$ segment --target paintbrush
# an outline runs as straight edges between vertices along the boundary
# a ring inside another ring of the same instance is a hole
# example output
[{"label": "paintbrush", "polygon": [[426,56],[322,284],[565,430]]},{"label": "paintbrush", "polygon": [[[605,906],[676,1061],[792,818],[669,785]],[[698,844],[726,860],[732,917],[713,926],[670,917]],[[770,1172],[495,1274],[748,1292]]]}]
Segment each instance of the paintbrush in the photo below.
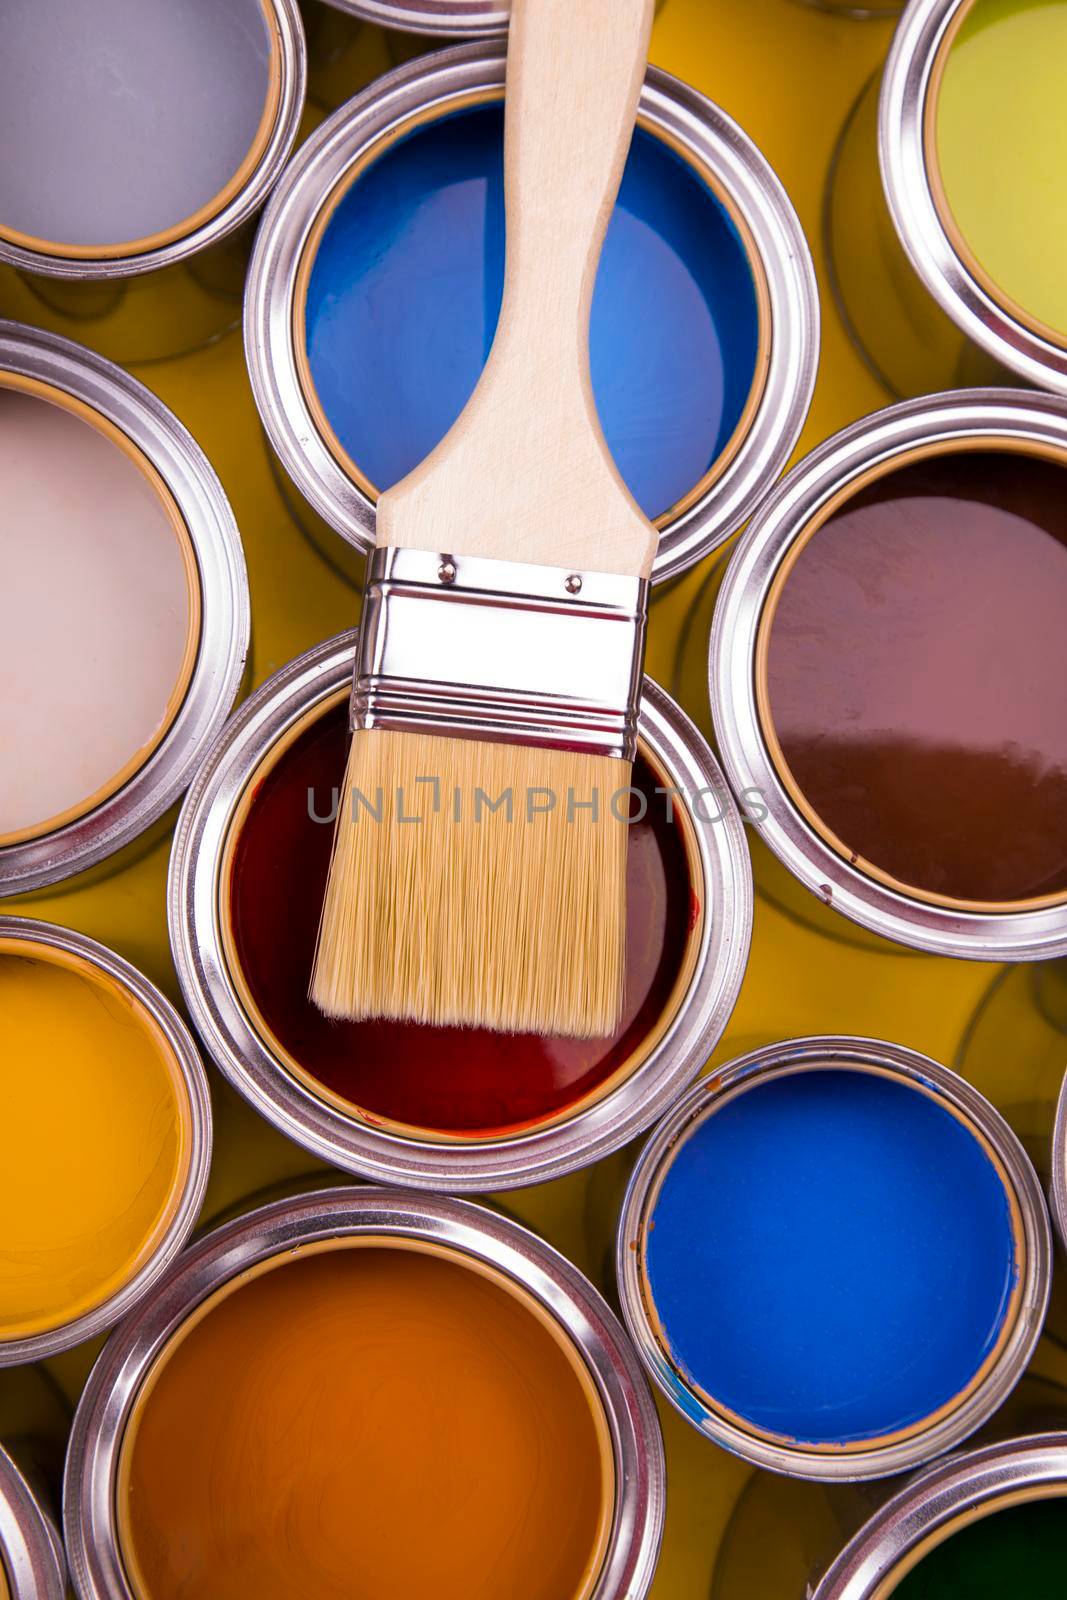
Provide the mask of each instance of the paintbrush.
[{"label": "paintbrush", "polygon": [[621,480],[600,430],[590,379],[588,330],[597,264],[631,138],[650,36],[652,0],[514,0],[508,45],[505,148],[506,264],[500,320],[483,374],[457,423],[426,460],[378,501],[376,548],[369,561],[351,707],[352,738],[310,991],[313,1001],[330,1016],[404,1018],[429,1023],[593,1037],[610,1034],[620,1018],[624,974],[627,825],[649,578],[657,536]]}]

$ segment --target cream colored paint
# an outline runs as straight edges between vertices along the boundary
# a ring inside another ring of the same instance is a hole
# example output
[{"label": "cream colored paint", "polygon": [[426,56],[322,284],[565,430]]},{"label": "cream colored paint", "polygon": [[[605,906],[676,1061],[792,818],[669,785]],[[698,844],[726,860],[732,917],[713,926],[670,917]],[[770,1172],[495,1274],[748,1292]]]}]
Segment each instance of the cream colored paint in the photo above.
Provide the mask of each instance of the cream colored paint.
[{"label": "cream colored paint", "polygon": [[11,376],[0,374],[0,757],[0,844],[41,833],[86,811],[120,786],[150,755],[181,701],[195,656],[200,606],[191,546],[172,499],[147,462],[117,430],[78,413],[67,397],[45,398],[38,386],[13,388]]}]

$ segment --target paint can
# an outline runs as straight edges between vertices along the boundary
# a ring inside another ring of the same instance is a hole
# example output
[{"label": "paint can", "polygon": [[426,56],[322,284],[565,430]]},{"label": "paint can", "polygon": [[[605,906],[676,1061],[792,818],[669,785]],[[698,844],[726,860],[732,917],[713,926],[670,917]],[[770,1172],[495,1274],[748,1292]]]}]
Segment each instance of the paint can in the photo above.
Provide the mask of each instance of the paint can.
[{"label": "paint can", "polygon": [[63,1600],[65,1593],[65,1567],[60,1539],[29,1485],[9,1454],[0,1446],[0,1595],[5,1600]]},{"label": "paint can", "polygon": [[132,376],[81,347],[40,330],[0,322],[0,407],[3,411],[5,576],[0,598],[0,659],[5,682],[21,686],[0,711],[0,740],[7,754],[0,783],[0,895],[33,890],[107,859],[157,821],[178,798],[231,708],[244,668],[250,620],[247,581],[239,534],[221,484],[202,451],[176,417]]},{"label": "paint can", "polygon": [[184,0],[180,5],[132,0],[35,0],[34,6],[9,8],[0,24],[0,121],[7,145],[20,151],[0,185],[0,303],[4,313],[78,339],[125,363],[176,354],[218,337],[238,322],[252,223],[293,148],[303,107],[305,75],[304,39],[296,0]]},{"label": "paint can", "polygon": [[1051,1275],[1050,1229],[1040,1184],[1021,1146],[998,1114],[964,1080],[923,1055],[882,1041],[826,1036],[771,1045],[728,1064],[691,1089],[652,1134],[634,1169],[618,1225],[616,1271],[624,1318],[647,1369],[665,1396],[704,1435],[754,1464],[790,1476],[839,1482],[891,1476],[958,1445],[993,1413],[1018,1381],[1041,1334]]},{"label": "paint can", "polygon": [[[745,969],[751,921],[751,876],[741,822],[711,753],[684,715],[654,683],[644,680],[629,852],[631,921],[625,1018],[614,1040],[585,1043],[383,1023],[337,1025],[322,1018],[308,1000],[303,965],[311,962],[348,742],[347,712],[355,637],[350,632],[313,649],[270,678],[233,718],[197,776],[176,829],[168,899],[172,952],[187,1005],[209,1052],[229,1081],[267,1120],[322,1160],[377,1181],[452,1191],[485,1192],[540,1182],[569,1173],[615,1150],[654,1120],[699,1070],[730,1017]],[[524,825],[522,796],[514,799],[516,826]]]},{"label": "paint can", "polygon": [[[398,68],[334,114],[304,143],[275,192],[256,240],[246,294],[245,343],[253,389],[270,442],[312,515],[297,513],[304,531],[337,562],[335,530],[361,558],[373,544],[375,495],[426,455],[458,414],[482,367],[497,316],[503,264],[502,139],[505,56],[498,43],[483,42],[434,53]],[[807,412],[817,362],[818,306],[810,255],[791,203],[755,146],[717,107],[681,81],[650,68],[642,96],[635,140],[603,257],[592,311],[592,369],[607,438],[638,500],[663,530],[652,578],[663,582],[700,560],[744,521],[783,468]]]},{"label": "paint can", "polygon": [[829,906],[873,933],[928,952],[998,961],[1035,960],[1067,951],[1067,886],[1057,816],[1067,797],[1057,745],[1063,677],[1054,661],[1059,624],[1044,634],[1043,607],[1059,605],[1067,560],[1060,475],[1067,462],[1067,408],[1056,398],[1019,391],[975,389],[902,403],[855,423],[809,454],[770,495],[740,541],[720,590],[710,648],[710,690],[719,750],[735,791],[758,790],[764,807],[754,826],[792,875]]},{"label": "paint can", "polygon": [[[118,955],[80,933],[40,921],[4,916],[0,920],[0,1038],[5,1069],[4,1159],[0,1165],[5,1247],[0,1283],[0,1367],[44,1359],[107,1330],[150,1292],[195,1225],[206,1184],[211,1151],[211,1114],[206,1075],[188,1029],[160,992]],[[41,1129],[49,1129],[51,1162],[41,1166]]]},{"label": "paint can", "polygon": [[1042,1580],[1053,1591],[1062,1578],[1063,1533],[1067,1514],[1067,1433],[1058,1432],[1019,1438],[953,1457],[917,1476],[882,1507],[847,1545],[814,1591],[813,1600],[871,1600],[892,1594],[902,1600],[919,1595],[929,1599],[966,1593],[977,1598],[1009,1591],[1021,1600],[1031,1593],[1040,1595]]},{"label": "paint can", "polygon": [[[376,1570],[375,1594],[495,1592],[485,1573],[448,1571],[444,1549],[409,1535],[422,1517],[440,1534],[456,1511],[449,1538],[484,1564],[503,1540],[502,1567],[512,1600],[552,1594],[559,1600],[641,1600],[651,1584],[662,1528],[666,1473],[655,1410],[638,1363],[617,1320],[590,1283],[550,1247],[518,1225],[468,1202],[363,1187],[328,1190],[268,1205],[211,1232],[187,1250],[141,1308],[110,1340],[82,1395],[70,1441],[64,1496],[67,1551],[79,1600],[125,1600],[145,1592],[132,1573],[150,1539],[157,1552],[209,1568],[227,1557],[244,1562],[252,1548],[280,1562],[255,1589],[263,1596],[292,1593],[290,1563],[315,1544],[318,1593],[336,1595],[353,1559]],[[194,1428],[212,1460],[212,1503],[222,1473],[229,1522],[252,1517],[251,1544],[234,1547],[212,1513],[207,1527],[196,1483],[203,1476],[183,1460],[181,1476],[194,1499],[162,1511],[153,1442],[197,1364],[201,1395],[224,1368],[227,1348],[243,1375],[222,1386],[210,1429]],[[378,1315],[345,1315],[337,1378],[321,1377],[333,1347],[325,1338],[318,1362],[286,1333],[329,1326],[355,1295],[377,1293]],[[281,1360],[317,1419],[302,1435],[297,1471],[272,1380]],[[329,1387],[344,1379],[340,1424],[360,1445],[321,1460],[330,1428]],[[535,1439],[544,1456],[527,1495],[512,1506],[531,1441],[529,1410],[543,1410]],[[272,1315],[258,1320],[251,1353],[233,1343],[233,1317],[254,1315],[264,1294],[276,1300]],[[266,1385],[255,1405],[257,1449],[245,1450],[240,1411],[250,1387]],[[524,1572],[506,1547],[543,1534],[550,1510],[559,1518]],[[284,1482],[286,1553],[269,1527],[271,1493]],[[163,1600],[184,1573],[161,1572],[152,1551],[151,1595]],[[383,1527],[403,1524],[408,1537],[383,1554]],[[251,1506],[242,1490],[252,1465],[263,1480]],[[465,1326],[455,1328],[445,1295],[461,1295]],[[174,1508],[186,1531],[175,1547],[165,1518]],[[430,1362],[410,1359],[419,1336]],[[470,1470],[480,1430],[481,1467]],[[284,1435],[284,1462],[271,1454]]]},{"label": "paint can", "polygon": [[825,227],[836,296],[853,338],[880,380],[897,396],[1018,378],[1061,395],[1067,394],[1067,301],[1058,302],[1054,235],[1042,238],[1042,220],[1050,227],[1045,170],[1054,170],[1056,144],[1067,140],[1057,67],[1064,50],[1064,25],[1057,6],[1028,7],[1014,0],[917,0],[902,15],[883,75],[867,84],[848,120],[835,155],[826,202]]}]

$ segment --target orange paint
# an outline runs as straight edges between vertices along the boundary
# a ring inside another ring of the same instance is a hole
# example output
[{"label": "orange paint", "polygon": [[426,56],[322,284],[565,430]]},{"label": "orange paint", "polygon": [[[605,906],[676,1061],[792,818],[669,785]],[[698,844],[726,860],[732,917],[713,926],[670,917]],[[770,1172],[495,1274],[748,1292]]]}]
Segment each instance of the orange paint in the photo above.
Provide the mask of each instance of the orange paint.
[{"label": "orange paint", "polygon": [[141,1600],[449,1600],[582,1600],[594,1589],[612,1523],[614,1480],[606,1418],[590,1377],[572,1343],[524,1291],[470,1259],[407,1240],[344,1240],[274,1259],[217,1291],[167,1346],[146,1380],[122,1445],[118,1494],[121,1543],[132,1587]]}]

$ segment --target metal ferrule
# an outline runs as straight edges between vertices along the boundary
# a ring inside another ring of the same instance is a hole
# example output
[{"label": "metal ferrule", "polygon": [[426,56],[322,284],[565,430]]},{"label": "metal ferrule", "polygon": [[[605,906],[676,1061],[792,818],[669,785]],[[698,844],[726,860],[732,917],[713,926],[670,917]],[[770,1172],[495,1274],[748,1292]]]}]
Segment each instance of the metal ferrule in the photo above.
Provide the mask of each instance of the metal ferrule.
[{"label": "metal ferrule", "polygon": [[370,556],[351,705],[351,729],[383,729],[570,750],[633,760],[637,746],[637,713],[649,591],[648,580],[628,576],[383,546]]}]

